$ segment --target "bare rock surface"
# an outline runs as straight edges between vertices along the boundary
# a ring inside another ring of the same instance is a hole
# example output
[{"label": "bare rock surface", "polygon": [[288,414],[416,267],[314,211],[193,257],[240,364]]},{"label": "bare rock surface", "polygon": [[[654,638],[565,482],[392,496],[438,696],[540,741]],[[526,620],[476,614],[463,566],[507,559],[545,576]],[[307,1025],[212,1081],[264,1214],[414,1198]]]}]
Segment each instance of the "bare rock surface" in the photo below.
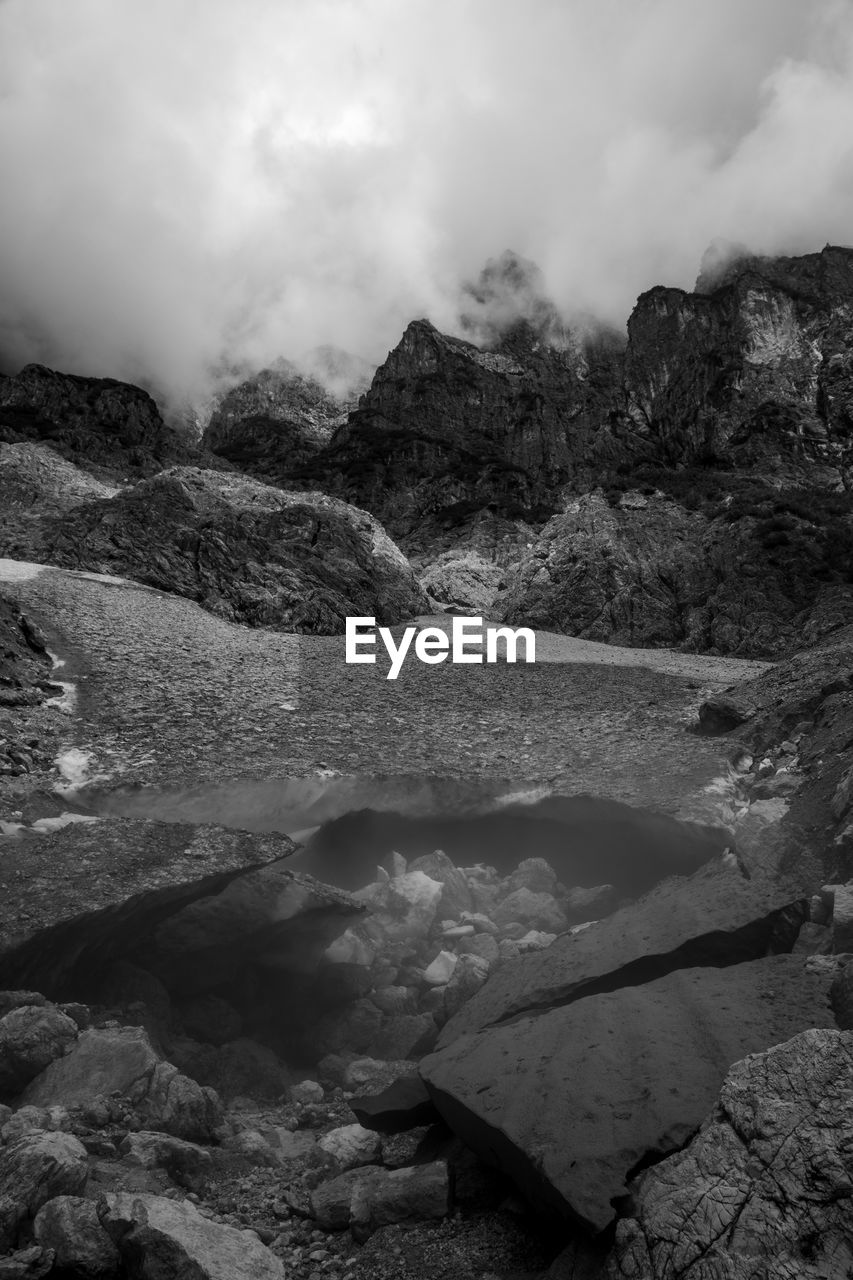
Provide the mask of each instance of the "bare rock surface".
[{"label": "bare rock surface", "polygon": [[62,1195],[50,1200],[37,1214],[33,1226],[35,1238],[43,1248],[53,1250],[57,1268],[84,1277],[88,1280],[107,1280],[115,1274],[120,1264],[118,1251],[99,1220],[96,1201],[78,1196]]},{"label": "bare rock surface", "polygon": [[853,1160],[853,1034],[815,1028],[733,1065],[726,1078],[716,1105],[686,1148],[641,1175],[633,1194],[630,1216],[617,1225],[616,1241],[606,1275],[615,1280],[746,1280],[757,1275],[794,1276],[808,1280],[848,1274],[853,1262],[849,1207]]},{"label": "bare rock surface", "polygon": [[109,498],[95,500],[58,515],[46,515],[36,529],[7,534],[4,553],[31,560],[44,560],[64,567],[125,576],[154,587],[186,596],[228,620],[280,630],[326,634],[343,632],[346,615],[372,615],[385,625],[424,611],[426,599],[407,560],[372,515],[321,493],[288,493],[245,477],[189,467],[177,467],[163,472]]},{"label": "bare rock surface", "polygon": [[732,1062],[813,1026],[832,1026],[827,976],[807,972],[800,957],[781,955],[726,968],[682,969],[656,981],[593,996],[461,1036],[420,1064],[433,1100],[449,1125],[467,1144],[508,1174],[532,1201],[564,1213],[598,1233],[614,1219],[613,1199],[625,1194],[626,1180],[636,1164],[650,1154],[678,1150],[708,1111]]},{"label": "bare rock surface", "polygon": [[0,1148],[0,1252],[6,1252],[13,1246],[20,1227],[35,1216],[41,1207],[56,1195],[81,1195],[88,1175],[86,1151],[80,1142],[70,1134],[35,1131],[24,1135],[8,1146]]},{"label": "bare rock surface", "polygon": [[77,1037],[78,1029],[74,1021],[53,1005],[31,1006],[25,1005],[12,1010],[0,1019],[0,1098],[8,1100],[20,1093],[29,1082],[57,1058],[61,1057]]},{"label": "bare rock surface", "polygon": [[792,945],[808,909],[803,890],[757,862],[748,879],[733,861],[718,858],[688,877],[670,877],[640,899],[576,933],[563,934],[544,950],[533,952],[497,972],[442,1030],[438,1048],[449,1046],[459,1037],[536,1012],[568,1004],[599,992],[642,983],[679,968],[736,963],[763,955],[774,943],[780,951]]},{"label": "bare rock surface", "polygon": [[206,1220],[189,1201],[180,1202],[148,1194],[120,1193],[108,1196],[99,1216],[103,1226],[114,1242],[124,1265],[142,1280],[157,1280],[164,1275],[193,1275],[202,1280],[284,1280],[284,1268],[280,1260],[262,1244],[255,1233]]},{"label": "bare rock surface", "polygon": [[61,1102],[63,1106],[89,1109],[101,1099],[117,1095],[125,1098],[150,1127],[190,1140],[210,1140],[222,1119],[216,1095],[182,1074],[155,1052],[144,1029],[138,1026],[84,1030],[70,1052],[54,1062],[32,1081],[20,1098],[24,1105],[48,1106]]}]

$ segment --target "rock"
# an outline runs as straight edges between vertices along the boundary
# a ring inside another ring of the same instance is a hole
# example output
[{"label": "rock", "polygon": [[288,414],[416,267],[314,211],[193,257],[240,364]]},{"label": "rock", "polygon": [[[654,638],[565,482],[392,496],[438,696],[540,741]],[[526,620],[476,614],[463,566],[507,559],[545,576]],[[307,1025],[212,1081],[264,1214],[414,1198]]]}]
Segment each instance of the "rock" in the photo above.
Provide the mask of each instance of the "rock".
[{"label": "rock", "polygon": [[536,930],[532,930],[515,940],[516,946],[520,954],[525,954],[534,951],[542,950],[550,946],[556,939],[557,935]]},{"label": "rock", "polygon": [[179,1202],[150,1194],[108,1194],[98,1216],[118,1249],[123,1265],[140,1280],[159,1280],[167,1276],[193,1276],[200,1280],[284,1280],[285,1273],[281,1261],[262,1244],[253,1231],[236,1229],[207,1219],[188,1201]]},{"label": "rock", "polygon": [[[277,1142],[254,1129],[242,1129],[223,1140],[223,1149],[240,1155],[253,1165],[265,1167],[275,1167],[280,1163],[280,1159],[292,1155],[297,1143],[287,1141],[284,1137],[287,1131],[279,1131],[281,1136]],[[306,1142],[301,1149],[300,1155],[313,1148],[315,1143],[312,1135],[310,1142]]]},{"label": "rock", "polygon": [[297,1105],[307,1106],[322,1103],[325,1096],[325,1090],[317,1081],[306,1079],[299,1083],[292,1085],[289,1091],[291,1102]]},{"label": "rock", "polygon": [[833,980],[830,992],[830,999],[837,1024],[842,1030],[853,1031],[853,960],[840,968]]},{"label": "rock", "polygon": [[346,1051],[366,1053],[380,1031],[382,1023],[382,1015],[370,999],[361,999],[326,1014],[305,1032],[304,1041],[315,1057],[319,1058],[331,1053]]},{"label": "rock", "polygon": [[209,1087],[226,1100],[247,1095],[259,1100],[276,1100],[286,1093],[292,1081],[292,1074],[272,1049],[246,1037],[241,1037],[218,1047],[199,1045],[195,1042],[173,1040],[170,1051],[180,1069],[199,1083]]},{"label": "rock", "polygon": [[395,1134],[437,1122],[440,1117],[422,1080],[415,1075],[396,1079],[379,1093],[358,1095],[350,1099],[350,1107],[362,1126],[370,1130],[385,1134]]},{"label": "rock", "polygon": [[853,883],[835,886],[832,922],[832,928],[833,950],[838,954],[853,952]]},{"label": "rock", "polygon": [[478,956],[491,965],[495,964],[499,959],[500,953],[498,940],[492,934],[486,933],[478,933],[463,940],[457,946],[457,950],[460,956],[465,955]]},{"label": "rock", "polygon": [[221,1113],[216,1095],[180,1073],[172,1064],[159,1060],[143,1027],[116,1027],[81,1031],[71,1052],[54,1062],[32,1081],[22,1096],[22,1102],[46,1106],[60,1101],[68,1107],[85,1106],[116,1093],[126,1098],[148,1126],[191,1140],[210,1140],[221,1122]]},{"label": "rock", "polygon": [[57,1268],[83,1280],[109,1280],[117,1273],[120,1263],[119,1253],[99,1220],[95,1201],[77,1196],[63,1195],[52,1199],[38,1211],[33,1228],[35,1238],[41,1246],[54,1252]]},{"label": "rock", "polygon": [[129,1133],[118,1148],[125,1162],[147,1169],[162,1168],[175,1183],[192,1191],[198,1191],[213,1167],[211,1153],[202,1146],[158,1132],[140,1131]]},{"label": "rock", "polygon": [[574,888],[566,895],[565,904],[566,909],[573,917],[582,916],[587,919],[591,917],[598,918],[609,913],[614,908],[617,895],[613,885],[601,885],[590,888]]},{"label": "rock", "polygon": [[11,1144],[0,1149],[0,1253],[13,1248],[19,1230],[27,1220],[32,1219],[43,1205],[56,1196],[82,1194],[88,1174],[87,1154],[81,1143],[70,1134],[34,1131],[26,1134]]},{"label": "rock", "polygon": [[442,850],[437,850],[430,854],[423,855],[409,862],[408,867],[409,873],[420,872],[443,886],[437,909],[438,916],[444,918],[458,919],[462,913],[473,909],[471,890],[465,875]]},{"label": "rock", "polygon": [[836,788],[831,803],[832,812],[836,819],[841,820],[853,804],[853,766],[845,772]]},{"label": "rock", "polygon": [[352,1060],[345,1069],[343,1084],[344,1088],[356,1092],[366,1090],[372,1092],[381,1090],[402,1076],[417,1076],[417,1068],[414,1063],[406,1061],[380,1061],[366,1057]]},{"label": "rock", "polygon": [[25,1005],[13,1009],[0,1019],[0,1099],[12,1099],[22,1091],[26,1085],[53,1061],[61,1056],[77,1037],[78,1025],[52,1005],[44,1004],[39,1006]]},{"label": "rock", "polygon": [[[438,1046],[450,1044],[457,1036],[526,1012],[568,1002],[587,994],[611,990],[660,977],[673,970],[703,964],[730,964],[792,947],[808,911],[808,898],[757,861],[748,880],[735,865],[715,860],[689,876],[666,879],[636,902],[578,932],[561,935],[546,949],[526,955],[515,964],[502,966],[442,1029]],[[518,947],[501,942],[502,959],[518,955]]]},{"label": "rock", "polygon": [[505,896],[513,893],[520,889],[526,889],[535,894],[542,894],[553,895],[557,884],[557,874],[546,860],[538,857],[521,860],[516,870],[507,878]]},{"label": "rock", "polygon": [[306,371],[281,358],[271,367],[254,374],[228,390],[214,406],[203,436],[203,444],[214,453],[234,463],[240,471],[280,484],[292,475],[294,470],[308,461],[330,439],[335,428],[345,421],[349,409],[355,407],[359,392],[369,385],[368,366],[354,367],[345,384],[336,376],[331,392]]},{"label": "rock", "polygon": [[482,986],[487,980],[490,970],[490,963],[481,956],[469,953],[460,956],[447,985],[445,995],[445,1009],[448,1017],[452,1017]]},{"label": "rock", "polygon": [[52,1273],[56,1259],[53,1251],[36,1245],[15,1252],[0,1259],[0,1280],[40,1280]]},{"label": "rock", "polygon": [[469,923],[473,925],[478,934],[487,934],[492,935],[497,934],[498,930],[496,926],[490,917],[480,912],[462,912],[460,919],[462,923]]},{"label": "rock", "polygon": [[849,1221],[850,1143],[853,1132],[853,1034],[816,1028],[734,1064],[722,1085],[719,1102],[688,1146],[641,1175],[632,1200],[631,1216],[617,1224],[615,1243],[606,1275],[611,1280],[640,1277],[656,1280],[693,1276],[737,1280],[757,1275],[796,1276],[808,1280],[845,1274],[853,1263]]},{"label": "rock", "polygon": [[88,378],[56,372],[38,364],[29,364],[14,376],[0,378],[0,439],[11,442],[26,441],[46,443],[73,462],[113,468],[121,474],[151,474],[174,462],[197,456],[198,450],[165,425],[152,397],[136,386],[111,379]]},{"label": "rock", "polygon": [[613,1219],[613,1199],[625,1194],[625,1178],[648,1154],[678,1150],[711,1106],[728,1067],[748,1053],[757,1052],[808,1027],[830,1025],[829,976],[807,972],[798,956],[780,955],[723,968],[681,969],[657,980],[539,1009],[460,1036],[420,1064],[420,1071],[439,1111],[465,1144],[511,1177],[528,1199],[577,1218],[597,1233]]},{"label": "rock", "polygon": [[381,928],[387,939],[394,941],[410,941],[415,938],[425,936],[433,925],[444,890],[443,884],[419,870],[410,870],[406,874],[390,879],[384,884],[371,886],[354,894],[354,899],[368,903],[372,910],[374,922]]},{"label": "rock", "polygon": [[437,1032],[436,1022],[428,1011],[414,1014],[397,1016],[387,1020],[369,1047],[372,1057],[388,1060],[415,1059],[434,1048]]},{"label": "rock", "polygon": [[378,1162],[381,1146],[381,1140],[375,1132],[357,1123],[335,1128],[321,1137],[318,1144],[320,1148],[330,1156],[343,1171]]},{"label": "rock", "polygon": [[417,1222],[446,1217],[449,1210],[449,1187],[447,1166],[442,1161],[395,1170],[388,1170],[370,1167],[352,1170],[318,1187],[310,1196],[312,1216],[323,1230],[343,1230],[352,1225],[367,1236],[381,1226],[401,1222]]},{"label": "rock", "polygon": [[[70,1127],[68,1123],[69,1118],[67,1112],[64,1113],[65,1125],[61,1123],[52,1123],[51,1113],[45,1108],[30,1106],[22,1106],[3,1124],[0,1130],[0,1137],[6,1143],[10,1143],[27,1133],[35,1130],[42,1131],[60,1131],[64,1128]],[[57,1113],[61,1108],[54,1108]]]},{"label": "rock", "polygon": [[699,709],[699,719],[701,728],[708,733],[726,733],[750,720],[755,710],[732,698],[718,695],[703,702]]},{"label": "rock", "polygon": [[371,992],[370,997],[372,1003],[385,1015],[399,1015],[415,1013],[417,1008],[417,1000],[415,992],[412,988],[392,985]]},{"label": "rock", "polygon": [[442,950],[427,967],[423,974],[424,981],[431,986],[446,986],[452,976],[458,962],[458,957],[450,951]]},{"label": "rock", "polygon": [[21,990],[22,991],[0,991],[0,1019],[13,1010],[28,1006],[35,1007],[48,1005],[46,997],[37,992]]},{"label": "rock", "polygon": [[534,892],[527,888],[522,887],[508,894],[496,907],[492,917],[499,927],[504,927],[513,922],[555,933],[563,932],[567,927],[567,921],[564,913],[552,895],[547,892]]},{"label": "rock", "polygon": [[833,951],[832,938],[832,931],[828,926],[815,924],[807,920],[802,926],[793,949],[794,954],[829,954]]},{"label": "rock", "polygon": [[501,566],[485,558],[478,551],[447,551],[426,566],[419,576],[420,584],[428,595],[445,606],[469,616],[490,616],[496,595],[504,585],[505,571]]},{"label": "rock", "polygon": [[43,516],[37,533],[20,551],[66,568],[116,574],[187,597],[220,616],[245,625],[314,634],[343,634],[347,616],[374,616],[380,624],[391,625],[426,611],[428,601],[405,557],[380,524],[366,512],[320,492],[286,492],[238,475],[186,466],[170,468],[108,498],[82,504],[59,516]]}]

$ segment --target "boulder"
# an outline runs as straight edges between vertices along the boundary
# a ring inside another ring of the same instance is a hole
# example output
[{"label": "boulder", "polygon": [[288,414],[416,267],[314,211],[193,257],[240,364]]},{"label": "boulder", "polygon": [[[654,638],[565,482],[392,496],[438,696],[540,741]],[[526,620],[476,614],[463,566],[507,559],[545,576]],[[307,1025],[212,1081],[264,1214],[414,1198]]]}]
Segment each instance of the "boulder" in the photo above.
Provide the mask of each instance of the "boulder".
[{"label": "boulder", "polygon": [[78,1029],[76,1023],[54,1006],[46,1003],[41,1005],[25,1005],[14,1008],[0,1019],[0,1099],[10,1100],[19,1094],[27,1084],[57,1058],[61,1057],[77,1037]]},{"label": "boulder", "polygon": [[52,1199],[40,1209],[35,1219],[33,1228],[35,1239],[44,1248],[53,1250],[57,1268],[83,1280],[109,1280],[116,1275],[120,1264],[118,1251],[99,1220],[95,1201],[78,1196],[62,1195]]},{"label": "boulder", "polygon": [[395,1134],[437,1122],[440,1117],[425,1085],[418,1075],[398,1078],[378,1093],[357,1095],[350,1099],[350,1107],[363,1127],[384,1134]]},{"label": "boulder", "polygon": [[[782,878],[756,864],[747,879],[735,861],[715,860],[687,877],[673,877],[662,882],[637,901],[579,931],[560,935],[548,948],[523,956],[518,963],[502,966],[442,1029],[438,1047],[449,1044],[459,1035],[519,1014],[663,976],[672,970],[707,964],[728,964],[791,948],[808,913],[808,897]],[[519,954],[516,943],[508,951],[501,942],[502,959]]]},{"label": "boulder", "polygon": [[[445,1010],[448,1017],[452,1016],[485,984],[490,972],[490,962],[477,954],[465,953],[460,956],[445,990]],[[489,942],[495,943],[490,937]]]},{"label": "boulder", "polygon": [[213,1162],[210,1151],[199,1145],[165,1134],[152,1131],[136,1131],[128,1134],[121,1144],[119,1149],[125,1163],[132,1164],[145,1169],[162,1168],[175,1183],[193,1191],[198,1190],[211,1170]]},{"label": "boulder", "polygon": [[431,962],[423,972],[424,981],[430,986],[445,987],[452,976],[458,962],[458,957],[452,952],[443,949]]},{"label": "boulder", "polygon": [[127,1271],[140,1280],[161,1280],[165,1277],[190,1276],[195,1280],[284,1280],[285,1272],[281,1261],[262,1243],[254,1232],[223,1225],[203,1217],[191,1202],[173,1200],[149,1194],[108,1194],[98,1212],[101,1222],[115,1244]]},{"label": "boulder", "polygon": [[853,952],[853,883],[835,886],[833,909],[832,928],[833,950],[838,954]]},{"label": "boulder", "polygon": [[514,872],[506,879],[505,886],[506,894],[510,894],[522,888],[527,889],[532,893],[553,895],[557,884],[557,874],[545,859],[537,857],[522,860]]},{"label": "boulder", "polygon": [[221,1122],[221,1111],[215,1094],[179,1072],[175,1066],[159,1059],[142,1027],[108,1027],[81,1031],[71,1052],[54,1062],[32,1081],[22,1096],[22,1102],[43,1106],[61,1103],[71,1108],[89,1106],[99,1099],[117,1095],[126,1098],[146,1125],[191,1140],[210,1140]]},{"label": "boulder", "polygon": [[547,892],[535,892],[525,887],[520,887],[509,894],[494,908],[493,919],[499,927],[504,928],[512,922],[516,922],[525,926],[557,933],[564,931],[568,924],[565,914],[551,894]]},{"label": "boulder", "polygon": [[726,733],[749,721],[754,714],[754,709],[735,698],[717,695],[703,702],[700,706],[698,715],[701,729],[708,734]]},{"label": "boulder", "polygon": [[473,909],[473,901],[470,887],[464,874],[441,849],[422,856],[408,863],[408,873],[421,872],[443,886],[438,905],[437,913],[440,918],[458,919],[462,913]]},{"label": "boulder", "polygon": [[717,1104],[687,1147],[640,1175],[631,1203],[631,1216],[617,1224],[615,1245],[605,1274],[609,1280],[748,1280],[756,1276],[790,1276],[810,1280],[850,1274],[853,1256],[849,1209],[853,1136],[853,1033],[815,1028],[733,1065],[722,1086]]},{"label": "boulder", "polygon": [[347,616],[374,616],[380,624],[391,625],[426,611],[428,602],[407,559],[375,518],[363,510],[320,492],[286,492],[239,475],[187,466],[172,467],[112,496],[79,504],[71,511],[44,517],[38,535],[38,557],[63,567],[119,575],[192,599],[223,618],[246,625],[313,634],[343,634]]},{"label": "boulder", "polygon": [[318,1140],[318,1146],[336,1162],[342,1172],[378,1161],[381,1148],[381,1140],[376,1132],[364,1127],[360,1124],[356,1123],[333,1129]]},{"label": "boulder", "polygon": [[422,1076],[442,1117],[469,1147],[509,1175],[530,1200],[579,1220],[597,1233],[614,1218],[613,1200],[625,1194],[626,1177],[640,1161],[681,1147],[711,1107],[728,1067],[748,1053],[760,1051],[809,1027],[832,1025],[828,974],[807,972],[801,958],[782,954],[725,968],[687,968],[650,982],[547,1007],[462,1035],[420,1064]]},{"label": "boulder", "polygon": [[349,1171],[315,1189],[310,1198],[311,1215],[323,1230],[343,1230],[350,1226],[367,1235],[381,1226],[403,1222],[417,1222],[445,1217],[449,1211],[449,1182],[447,1166],[442,1161],[394,1170],[368,1167]]},{"label": "boulder", "polygon": [[70,1134],[32,1131],[0,1150],[0,1254],[13,1248],[19,1230],[23,1224],[34,1217],[44,1204],[56,1196],[82,1194],[88,1175],[87,1153],[81,1143]]},{"label": "boulder", "polygon": [[436,1021],[428,1011],[389,1018],[384,1024],[368,1049],[373,1057],[386,1060],[415,1059],[434,1047],[437,1033]]},{"label": "boulder", "polygon": [[408,942],[419,937],[425,937],[433,925],[444,890],[444,885],[420,870],[409,870],[407,873],[370,886],[353,894],[355,899],[368,905],[373,913],[373,920],[381,929],[388,940]]},{"label": "boulder", "polygon": [[53,1272],[56,1259],[52,1249],[44,1249],[38,1245],[33,1245],[0,1258],[0,1280],[42,1280]]}]

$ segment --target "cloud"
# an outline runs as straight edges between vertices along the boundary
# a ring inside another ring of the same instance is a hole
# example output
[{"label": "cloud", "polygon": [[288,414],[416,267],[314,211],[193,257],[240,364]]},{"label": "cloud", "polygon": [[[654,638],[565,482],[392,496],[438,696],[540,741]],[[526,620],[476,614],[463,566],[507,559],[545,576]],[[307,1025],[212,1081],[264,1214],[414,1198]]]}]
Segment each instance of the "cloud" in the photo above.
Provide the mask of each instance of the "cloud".
[{"label": "cloud", "polygon": [[509,246],[538,263],[562,312],[589,311],[622,325],[638,292],[657,282],[691,285],[707,244],[721,237],[763,252],[800,252],[851,239],[853,203],[853,9],[834,0],[535,0],[145,0],[6,0],[0,7],[0,348],[9,367],[34,358],[72,371],[130,378],[173,396],[203,391],[216,371],[244,362],[261,364],[329,342],[379,361],[410,318],[425,314],[444,327],[454,326],[461,283]]}]

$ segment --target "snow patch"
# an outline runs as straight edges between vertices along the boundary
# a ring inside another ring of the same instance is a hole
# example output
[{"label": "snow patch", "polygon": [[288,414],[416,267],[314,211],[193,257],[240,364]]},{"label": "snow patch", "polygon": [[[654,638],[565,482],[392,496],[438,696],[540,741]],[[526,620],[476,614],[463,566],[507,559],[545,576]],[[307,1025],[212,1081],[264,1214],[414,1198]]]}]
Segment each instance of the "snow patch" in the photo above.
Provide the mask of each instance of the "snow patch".
[{"label": "snow patch", "polygon": [[42,834],[59,830],[69,825],[77,823],[93,823],[101,820],[96,816],[86,815],[70,812],[65,812],[59,815],[39,819],[32,823],[32,830]]},{"label": "snow patch", "polygon": [[93,759],[92,755],[77,748],[71,748],[58,757],[56,763],[64,782],[57,784],[55,790],[61,794],[70,794],[84,785],[89,780],[89,771]]}]

